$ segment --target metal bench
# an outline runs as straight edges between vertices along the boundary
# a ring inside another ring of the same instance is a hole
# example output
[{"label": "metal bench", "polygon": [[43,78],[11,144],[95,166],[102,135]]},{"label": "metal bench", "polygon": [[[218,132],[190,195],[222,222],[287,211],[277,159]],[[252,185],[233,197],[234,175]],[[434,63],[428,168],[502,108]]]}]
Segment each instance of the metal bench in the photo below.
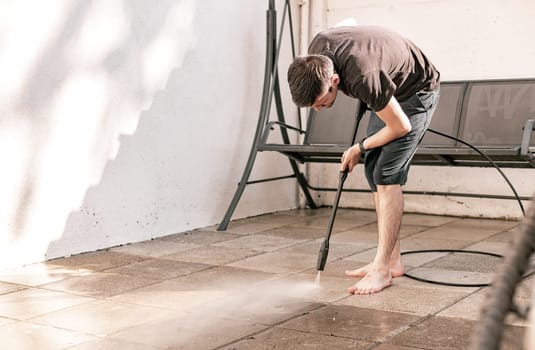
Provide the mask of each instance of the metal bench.
[{"label": "metal bench", "polygon": [[[531,138],[535,127],[534,119],[528,117],[535,117],[535,80],[495,80],[483,81],[442,82],[441,87],[441,96],[431,124],[430,129],[472,144],[501,167],[527,168],[535,167],[535,138]],[[340,94],[332,108],[316,112],[312,110],[309,114],[306,131],[278,122],[267,123],[258,151],[277,151],[299,162],[340,162],[341,154],[358,139],[365,135],[365,128],[361,127],[357,132],[358,123],[355,117],[360,105],[358,100]],[[461,142],[431,132],[426,134],[412,162],[413,165],[454,166],[468,166],[487,167],[493,165],[484,156]],[[304,134],[303,144],[274,143],[269,141],[269,135],[276,126]]]},{"label": "metal bench", "polygon": [[[473,145],[501,167],[526,168],[535,167],[535,138],[531,138],[534,130],[535,106],[535,79],[515,79],[513,80],[488,80],[445,82],[441,84],[441,97],[430,127],[432,129],[459,139]],[[492,165],[488,160],[471,148],[457,141],[434,134],[427,133],[412,164],[425,165],[471,166],[485,167]]]}]

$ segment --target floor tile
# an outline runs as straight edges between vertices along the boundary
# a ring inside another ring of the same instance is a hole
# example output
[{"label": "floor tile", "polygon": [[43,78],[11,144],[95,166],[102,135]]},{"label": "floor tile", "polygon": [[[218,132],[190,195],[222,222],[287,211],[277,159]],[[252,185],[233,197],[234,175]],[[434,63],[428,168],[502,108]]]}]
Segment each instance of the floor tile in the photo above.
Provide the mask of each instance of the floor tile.
[{"label": "floor tile", "polygon": [[[473,343],[477,328],[476,327],[477,323],[473,321],[452,318],[432,317],[394,337],[388,341],[389,344],[418,347],[416,348],[443,350],[452,350],[469,349]],[[520,327],[514,327],[508,326],[505,332],[504,343],[500,349],[522,349],[521,345],[523,337],[523,329]]]},{"label": "floor tile", "polygon": [[[459,318],[477,321],[481,319],[483,309],[487,300],[488,287],[470,295],[436,315],[436,316],[455,318]],[[512,313],[509,313],[505,320],[505,324],[520,326],[527,326],[527,321],[520,319]],[[515,302],[524,301],[524,305],[528,305],[531,299],[522,298],[520,301],[518,297]]]},{"label": "floor tile", "polygon": [[193,317],[186,319],[182,317],[170,318],[155,322],[151,322],[122,331],[113,335],[112,338],[144,344],[167,349],[189,349],[193,350],[202,349],[213,349],[249,335],[254,334],[266,328],[265,326],[260,325],[249,322],[211,317],[201,319]]},{"label": "floor tile", "polygon": [[330,305],[284,323],[277,327],[315,334],[331,335],[353,339],[371,341],[384,338],[396,333],[401,328],[406,327],[419,319],[417,316],[393,312],[379,311],[350,306],[340,305]]},{"label": "floor tile", "polygon": [[148,257],[161,257],[165,255],[171,254],[187,250],[200,247],[201,245],[192,243],[176,242],[171,241],[167,241],[160,239],[143,242],[130,244],[110,249],[114,252],[124,253],[132,255],[138,255]]},{"label": "floor tile", "polygon": [[0,326],[1,326],[11,323],[17,322],[17,320],[9,318],[1,317],[0,315]]},{"label": "floor tile", "polygon": [[209,265],[223,265],[237,261],[250,256],[254,256],[259,254],[259,252],[243,248],[233,248],[211,245],[201,246],[201,247],[163,256],[162,258],[187,262],[204,264]]},{"label": "floor tile", "polygon": [[349,350],[370,349],[371,342],[369,342],[330,335],[308,333],[292,330],[280,328],[273,328],[266,331],[259,333],[236,342],[222,348],[222,350],[277,350],[300,349],[321,349],[323,344],[330,349]]},{"label": "floor tile", "polygon": [[418,225],[432,227],[443,226],[459,219],[455,217],[443,216],[430,215],[424,214],[404,213],[402,220],[403,225],[407,224]]},{"label": "floor tile", "polygon": [[356,295],[343,299],[335,304],[347,305],[375,310],[391,311],[423,316],[437,313],[457,302],[469,294],[458,290],[444,290],[417,288],[395,284],[398,279],[394,279],[394,284],[377,294],[365,295]]},{"label": "floor tile", "polygon": [[484,251],[482,254],[458,252],[452,252],[422,266],[422,267],[460,271],[465,271],[487,273],[494,274],[498,265],[502,263],[503,259],[490,255],[486,255]]},{"label": "floor tile", "polygon": [[317,255],[287,252],[271,252],[240,260],[227,265],[230,266],[244,268],[273,273],[280,273],[284,274],[301,272],[307,270],[316,266],[317,259]]},{"label": "floor tile", "polygon": [[292,225],[298,220],[298,216],[294,215],[289,215],[285,213],[279,213],[275,214],[265,214],[257,216],[251,218],[252,221],[256,222],[265,223],[273,226],[273,228],[281,226]]},{"label": "floor tile", "polygon": [[373,350],[422,350],[422,348],[421,347],[415,348],[417,347],[412,347],[399,345],[387,344],[383,343],[378,346],[373,348]]},{"label": "floor tile", "polygon": [[110,334],[135,326],[167,317],[173,313],[165,309],[121,303],[107,300],[97,300],[92,302],[49,313],[45,315],[31,320],[35,323],[63,329],[67,329],[90,334],[100,337],[104,337]]},{"label": "floor tile", "polygon": [[159,282],[158,280],[135,276],[136,277],[115,273],[107,273],[99,272],[84,276],[72,277],[64,280],[43,285],[41,287],[46,289],[82,295],[97,298],[102,298],[124,293],[128,291]]},{"label": "floor tile", "polygon": [[262,232],[262,234],[267,235],[283,237],[291,239],[302,240],[313,240],[319,238],[324,237],[326,233],[326,229],[324,228],[288,225],[268,230]]},{"label": "floor tile", "polygon": [[188,232],[171,235],[166,236],[158,239],[166,242],[170,242],[186,244],[208,245],[228,240],[234,239],[239,237],[241,235],[227,232],[217,232],[209,231],[202,229],[197,230],[189,231]]},{"label": "floor tile", "polygon": [[242,237],[214,244],[214,246],[233,248],[239,248],[249,250],[251,251],[266,252],[277,250],[303,242],[303,240],[299,240],[267,235],[261,234],[254,235],[249,235]]},{"label": "floor tile", "polygon": [[0,271],[0,281],[3,281],[25,286],[37,286],[48,283],[65,279],[66,278],[74,276],[82,276],[90,274],[92,270],[81,267],[65,267],[48,263],[37,263],[16,268]]},{"label": "floor tile", "polygon": [[106,270],[109,273],[114,273],[160,280],[172,279],[183,275],[187,275],[195,272],[204,270],[212,267],[212,265],[185,262],[165,259],[154,259],[150,259],[112,269]]},{"label": "floor tile", "polygon": [[[328,258],[327,262],[323,271],[321,271],[320,277],[328,276],[332,277],[346,279],[345,271],[357,269],[367,264],[368,263],[362,262],[351,261],[345,259],[332,261]],[[316,276],[318,272],[315,267],[310,269],[303,272],[303,273],[310,274]],[[352,279],[348,279],[351,284]],[[330,258],[330,252],[329,255]]]},{"label": "floor tile", "polygon": [[278,294],[274,294],[268,291],[264,295],[260,294],[258,298],[249,299],[247,303],[241,303],[239,309],[221,316],[229,319],[240,320],[271,326],[295,317],[304,314],[321,306],[322,304],[310,301],[303,301],[302,299],[292,298]]},{"label": "floor tile", "polygon": [[401,249],[404,251],[427,250],[440,249],[461,249],[473,243],[474,242],[463,240],[459,240],[449,239],[445,236],[441,239],[435,239],[419,237],[420,234],[416,234],[411,236],[401,239]]},{"label": "floor tile", "polygon": [[485,241],[493,242],[497,242],[510,243],[512,242],[517,230],[518,225],[510,229],[507,230],[496,234],[485,239]]},{"label": "floor tile", "polygon": [[276,212],[272,213],[273,216],[282,215],[286,216],[305,217],[314,217],[329,216],[332,211],[331,207],[322,207],[317,209],[305,208],[300,208],[283,211]]},{"label": "floor tile", "polygon": [[140,261],[146,259],[143,257],[134,255],[126,254],[104,250],[91,253],[86,253],[72,256],[67,258],[51,260],[46,265],[57,266],[71,269],[75,268],[76,269],[90,271],[100,271]]},{"label": "floor tile", "polygon": [[6,294],[21,290],[27,288],[24,286],[10,283],[0,282],[0,296],[4,294]]},{"label": "floor tile", "polygon": [[[340,216],[336,216],[332,229],[332,232],[338,232],[345,231],[351,229],[355,229],[373,221],[375,219],[359,220],[358,221],[358,217]],[[330,215],[320,217],[310,218],[306,220],[301,220],[298,224],[294,224],[294,226],[298,226],[313,227],[321,229],[325,231],[328,229],[328,226],[331,219]]]},{"label": "floor tile", "polygon": [[21,350],[26,349],[31,350],[35,349],[44,350],[52,350],[63,349],[68,347],[95,339],[93,336],[77,332],[46,326],[38,325],[27,322],[16,322],[0,327],[0,339],[2,339],[2,350]]},{"label": "floor tile", "polygon": [[430,281],[434,281],[440,283],[454,284],[470,286],[490,284],[494,277],[494,273],[490,272],[486,273],[482,272],[474,272],[468,271],[437,268],[431,268],[420,267],[409,270],[408,272],[411,276]]},{"label": "floor tile", "polygon": [[467,246],[462,249],[466,250],[470,250],[491,253],[505,256],[508,252],[510,248],[510,243],[506,242],[494,241],[484,240]]},{"label": "floor tile", "polygon": [[202,313],[209,310],[207,304],[213,302],[223,312],[227,309],[227,305],[240,301],[239,295],[245,300],[256,298],[246,290],[263,281],[272,279],[275,275],[262,272],[228,267],[218,267],[159,283],[143,288],[138,289],[110,298],[111,300],[157,307],[167,308],[183,312],[197,312]]},{"label": "floor tile", "polygon": [[508,229],[517,224],[516,222],[512,221],[486,220],[468,219],[458,219],[445,225],[427,230],[411,237],[429,239],[462,240],[475,242],[490,237],[498,233]]},{"label": "floor tile", "polygon": [[0,316],[20,320],[26,320],[44,314],[71,306],[91,302],[91,298],[83,297],[64,293],[45,290],[41,289],[30,288],[0,296]]},{"label": "floor tile", "polygon": [[160,350],[163,348],[158,348],[153,346],[115,339],[103,338],[105,339],[98,339],[70,347],[65,350],[130,350]]},{"label": "floor tile", "polygon": [[350,219],[358,223],[358,227],[364,225],[377,221],[377,216],[375,210],[361,210],[349,209],[339,208],[337,212],[336,218],[343,218]]},{"label": "floor tile", "polygon": [[280,285],[279,289],[284,291],[284,293],[296,298],[301,298],[318,302],[328,303],[340,300],[349,296],[347,289],[352,285],[351,281],[347,279],[321,275],[319,279],[314,274],[293,274],[277,280],[268,282],[273,284],[275,286]]},{"label": "floor tile", "polygon": [[[331,259],[337,259],[346,257],[366,250],[375,245],[363,243],[345,243],[329,240],[329,250],[328,257]],[[306,254],[316,256],[318,255],[324,241],[324,238],[323,238],[312,241],[305,242],[301,244],[291,246],[287,248],[280,249],[278,253],[293,253]]]},{"label": "floor tile", "polygon": [[239,234],[244,235],[255,234],[278,227],[280,225],[272,223],[257,222],[252,220],[242,220],[238,222],[230,222],[225,232],[219,232],[224,234],[227,233]]}]

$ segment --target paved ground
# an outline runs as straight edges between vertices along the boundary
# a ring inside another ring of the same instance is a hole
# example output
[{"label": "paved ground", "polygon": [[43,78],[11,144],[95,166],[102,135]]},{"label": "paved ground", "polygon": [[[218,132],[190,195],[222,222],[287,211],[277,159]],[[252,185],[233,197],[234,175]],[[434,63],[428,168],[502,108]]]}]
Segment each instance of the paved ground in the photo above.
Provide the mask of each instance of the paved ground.
[{"label": "paved ground", "polygon": [[[129,349],[375,349],[379,350],[442,349],[468,349],[487,288],[452,287],[420,282],[406,277],[396,278],[393,286],[376,295],[351,297],[345,290],[357,281],[345,278],[342,271],[359,267],[372,260],[376,244],[376,225],[374,212],[340,209],[332,238],[327,266],[317,285],[315,266],[319,247],[325,233],[330,209],[281,212],[232,222],[227,232],[218,232],[212,227],[174,235],[159,239],[0,272],[0,349]],[[463,248],[498,253],[505,252],[517,222],[468,219],[408,214],[403,218],[402,250]],[[411,273],[420,277],[452,282],[483,283],[490,281],[499,259],[487,256],[463,254],[428,253],[407,255],[405,261]],[[505,349],[520,349],[526,324],[512,316],[507,319]],[[529,278],[522,283],[515,299],[524,304],[529,303],[531,284]]]}]

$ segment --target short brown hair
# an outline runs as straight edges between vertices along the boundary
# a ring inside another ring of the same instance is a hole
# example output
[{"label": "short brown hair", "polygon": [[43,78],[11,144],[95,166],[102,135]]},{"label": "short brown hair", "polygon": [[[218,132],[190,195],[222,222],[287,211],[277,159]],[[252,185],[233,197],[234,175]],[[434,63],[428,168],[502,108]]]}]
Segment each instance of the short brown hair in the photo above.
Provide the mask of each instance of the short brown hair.
[{"label": "short brown hair", "polygon": [[307,107],[312,106],[319,95],[328,88],[330,78],[334,72],[334,66],[332,60],[326,56],[313,54],[301,57],[296,57],[288,69],[287,77],[293,101],[300,107]]}]

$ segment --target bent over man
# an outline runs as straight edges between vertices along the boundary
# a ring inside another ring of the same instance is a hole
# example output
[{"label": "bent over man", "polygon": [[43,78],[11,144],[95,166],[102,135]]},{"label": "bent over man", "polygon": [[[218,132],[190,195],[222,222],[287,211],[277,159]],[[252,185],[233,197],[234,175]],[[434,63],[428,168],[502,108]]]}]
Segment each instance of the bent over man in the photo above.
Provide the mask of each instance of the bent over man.
[{"label": "bent over man", "polygon": [[410,162],[429,125],[439,97],[439,72],[419,48],[409,40],[388,29],[374,26],[358,26],[332,28],[318,34],[311,42],[308,56],[297,57],[288,69],[288,80],[293,100],[299,107],[313,107],[316,111],[333,106],[339,90],[349,96],[360,99],[372,110],[366,137],[345,151],[341,161],[341,170],[351,172],[363,154],[366,178],[373,193],[378,225],[378,244],[376,256],[371,263],[361,268],[346,272],[347,276],[363,278],[348,290],[353,294],[369,294],[378,292],[392,284],[392,278],[404,275],[404,267],[401,260],[399,235],[403,211],[403,196],[401,186],[406,183]]}]

